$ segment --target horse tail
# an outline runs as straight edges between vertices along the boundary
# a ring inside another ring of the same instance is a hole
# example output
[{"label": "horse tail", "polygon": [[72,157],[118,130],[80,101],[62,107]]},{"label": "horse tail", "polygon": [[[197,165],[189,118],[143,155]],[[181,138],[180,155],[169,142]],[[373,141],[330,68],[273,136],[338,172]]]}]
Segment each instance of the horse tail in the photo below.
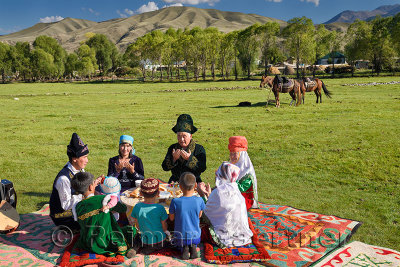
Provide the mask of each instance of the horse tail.
[{"label": "horse tail", "polygon": [[329,98],[332,98],[331,94],[332,94],[326,87],[323,81],[321,81],[323,90],[325,95]]}]

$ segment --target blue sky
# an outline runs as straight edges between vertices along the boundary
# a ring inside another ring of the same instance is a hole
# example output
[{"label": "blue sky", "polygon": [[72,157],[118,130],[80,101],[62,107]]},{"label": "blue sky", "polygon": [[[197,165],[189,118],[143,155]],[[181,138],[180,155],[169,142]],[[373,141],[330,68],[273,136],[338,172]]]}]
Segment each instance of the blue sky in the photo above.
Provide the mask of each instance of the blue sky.
[{"label": "blue sky", "polygon": [[213,8],[225,11],[230,11],[248,13],[252,13],[260,15],[284,20],[286,21],[294,17],[298,17],[305,16],[312,19],[314,23],[322,23],[330,19],[339,13],[346,10],[360,11],[363,10],[372,10],[382,5],[388,5],[399,4],[400,0],[245,0],[146,0],[71,0],[67,1],[55,0],[0,0],[0,35],[6,34],[24,29],[30,27],[39,22],[50,22],[60,20],[63,18],[70,17],[90,20],[95,21],[100,21],[129,16],[149,11],[160,9],[167,6],[175,5],[192,6],[202,8]]}]

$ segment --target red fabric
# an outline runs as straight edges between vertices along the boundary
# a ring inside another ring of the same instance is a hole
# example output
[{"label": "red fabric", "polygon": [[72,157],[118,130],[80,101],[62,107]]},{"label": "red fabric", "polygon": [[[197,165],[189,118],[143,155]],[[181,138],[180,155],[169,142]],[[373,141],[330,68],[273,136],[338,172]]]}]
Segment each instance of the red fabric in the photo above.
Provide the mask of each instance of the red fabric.
[{"label": "red fabric", "polygon": [[247,151],[248,147],[248,143],[246,137],[242,136],[233,136],[229,138],[229,143],[228,148],[230,152],[234,152]]},{"label": "red fabric", "polygon": [[125,261],[124,256],[120,255],[116,255],[115,257],[108,257],[103,255],[95,254],[97,258],[93,259],[88,259],[87,255],[88,255],[89,252],[85,253],[80,253],[82,260],[78,260],[80,256],[75,256],[74,261],[70,261],[71,259],[71,255],[74,248],[74,246],[76,242],[79,238],[79,234],[74,237],[74,238],[70,245],[67,246],[61,259],[61,261],[59,265],[62,267],[74,267],[87,265],[91,264],[95,264],[103,262],[113,264],[117,264],[122,263]]},{"label": "red fabric", "polygon": [[[208,227],[202,227],[202,240],[204,243],[204,252],[206,260],[213,263],[220,264],[226,264],[238,262],[259,261],[266,261],[271,258],[271,257],[259,240],[258,234],[257,233],[252,222],[249,217],[249,220],[248,218],[250,230],[253,232],[252,242],[257,249],[259,253],[258,255],[242,255],[238,256],[230,255],[224,255],[225,252],[229,252],[233,248],[219,249],[219,253],[215,256],[214,251],[213,244],[208,241],[211,237],[209,232]],[[238,248],[239,251],[241,248]]]},{"label": "red fabric", "polygon": [[245,200],[247,210],[249,210],[252,206],[254,202],[254,198],[253,189],[252,187],[250,188],[245,192],[243,192],[241,193]]}]

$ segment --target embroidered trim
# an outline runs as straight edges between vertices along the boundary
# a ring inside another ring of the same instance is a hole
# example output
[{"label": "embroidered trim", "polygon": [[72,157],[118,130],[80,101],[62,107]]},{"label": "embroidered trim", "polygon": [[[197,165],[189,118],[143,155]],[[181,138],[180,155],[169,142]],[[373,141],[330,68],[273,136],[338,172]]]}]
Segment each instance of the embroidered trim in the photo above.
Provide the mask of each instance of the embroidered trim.
[{"label": "embroidered trim", "polygon": [[118,252],[123,252],[127,250],[127,246],[119,246],[118,248]]},{"label": "embroidered trim", "polygon": [[172,161],[169,156],[166,160],[166,167],[169,169],[171,169],[175,167],[172,163]]},{"label": "embroidered trim", "polygon": [[99,214],[101,210],[99,209],[95,209],[97,210],[94,210],[90,212],[84,214],[78,217],[79,220],[84,220],[88,218]]},{"label": "embroidered trim", "polygon": [[72,211],[73,210],[67,210],[61,213],[54,214],[54,218],[60,218],[71,217],[73,216]]},{"label": "embroidered trim", "polygon": [[189,161],[188,166],[190,169],[194,169],[196,166],[198,162],[198,159],[196,157],[192,156],[192,158],[190,162]]}]

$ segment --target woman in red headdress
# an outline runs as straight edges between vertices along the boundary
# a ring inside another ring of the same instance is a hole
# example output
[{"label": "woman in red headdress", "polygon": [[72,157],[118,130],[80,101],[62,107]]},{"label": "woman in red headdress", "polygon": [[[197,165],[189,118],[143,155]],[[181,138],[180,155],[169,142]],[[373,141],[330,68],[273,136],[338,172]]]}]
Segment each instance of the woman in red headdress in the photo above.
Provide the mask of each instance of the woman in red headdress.
[{"label": "woman in red headdress", "polygon": [[237,181],[240,191],[245,199],[247,209],[252,208],[258,208],[258,204],[257,181],[256,176],[253,165],[248,155],[247,151],[248,147],[248,143],[246,137],[242,136],[234,136],[229,138],[229,143],[228,148],[230,152],[230,162],[240,168],[240,173],[239,177]]}]

